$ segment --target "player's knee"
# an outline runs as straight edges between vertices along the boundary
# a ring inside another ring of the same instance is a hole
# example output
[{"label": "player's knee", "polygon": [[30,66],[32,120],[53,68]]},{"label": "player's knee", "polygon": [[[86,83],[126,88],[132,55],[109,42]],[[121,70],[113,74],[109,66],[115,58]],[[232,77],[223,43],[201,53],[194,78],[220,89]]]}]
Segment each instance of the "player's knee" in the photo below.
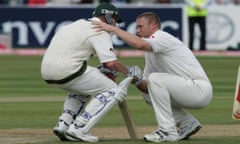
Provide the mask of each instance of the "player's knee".
[{"label": "player's knee", "polygon": [[99,101],[104,104],[106,104],[109,100],[110,102],[113,97],[114,97],[115,93],[114,91],[107,91],[95,97],[99,100],[97,101]]},{"label": "player's knee", "polygon": [[151,73],[148,78],[148,87],[151,88],[152,88],[152,86],[158,83],[159,83],[159,77],[157,75],[159,74],[155,73]]},{"label": "player's knee", "polygon": [[160,79],[160,74],[158,73],[151,73],[148,78],[149,82],[152,82],[150,83],[154,82],[158,82],[162,79]]},{"label": "player's knee", "polygon": [[151,73],[148,77],[149,82],[150,81],[154,81],[154,80],[156,77],[157,73]]},{"label": "player's knee", "polygon": [[155,87],[167,89],[165,83],[166,79],[167,80],[165,76],[164,75],[166,74],[162,73],[151,73],[148,78],[148,84],[150,88]]},{"label": "player's knee", "polygon": [[148,78],[149,81],[154,82],[159,82],[157,83],[161,82],[160,83],[162,82],[169,81],[169,79],[171,75],[170,75],[166,73],[151,73]]}]

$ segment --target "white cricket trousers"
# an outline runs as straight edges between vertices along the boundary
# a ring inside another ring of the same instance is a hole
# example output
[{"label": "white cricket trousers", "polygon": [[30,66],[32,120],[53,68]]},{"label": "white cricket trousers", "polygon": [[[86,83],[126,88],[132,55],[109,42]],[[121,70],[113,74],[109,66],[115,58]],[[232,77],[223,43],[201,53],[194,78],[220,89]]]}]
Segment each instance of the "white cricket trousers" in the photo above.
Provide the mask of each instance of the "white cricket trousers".
[{"label": "white cricket trousers", "polygon": [[176,131],[176,123],[174,119],[173,110],[178,109],[180,110],[185,108],[190,109],[198,109],[202,108],[206,106],[211,102],[212,96],[212,87],[210,82],[206,80],[199,80],[185,79],[181,77],[174,75],[163,73],[151,73],[148,78],[148,90],[151,100],[159,128],[163,130],[172,132]]},{"label": "white cricket trousers", "polygon": [[87,66],[87,68],[85,72],[80,76],[65,84],[57,84],[56,86],[61,88],[73,94],[81,95],[86,96],[90,95],[91,96],[95,96],[99,94],[117,87],[117,84],[100,72],[97,68],[89,66]]}]

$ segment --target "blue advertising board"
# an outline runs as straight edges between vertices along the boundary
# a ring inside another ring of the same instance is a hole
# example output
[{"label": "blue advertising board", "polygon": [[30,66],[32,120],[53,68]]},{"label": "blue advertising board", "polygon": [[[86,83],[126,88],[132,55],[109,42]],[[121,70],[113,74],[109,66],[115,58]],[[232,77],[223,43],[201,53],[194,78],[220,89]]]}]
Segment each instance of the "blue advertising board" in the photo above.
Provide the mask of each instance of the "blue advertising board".
[{"label": "blue advertising board", "polygon": [[[0,15],[1,13],[0,22],[0,32],[6,33],[10,33],[12,36],[12,44],[13,48],[46,48],[48,45],[52,37],[59,27],[66,24],[78,19],[83,18],[90,18],[94,7],[30,7],[0,7]],[[174,35],[180,39],[183,39],[183,31],[182,26],[183,22],[183,11],[181,7],[157,7],[151,8],[137,7],[123,7],[119,8],[121,16],[125,22],[118,26],[132,33],[136,32],[135,31],[135,19],[138,14],[149,11],[154,12],[158,14],[161,20],[162,25],[162,29]],[[113,42],[116,47],[126,47],[125,43],[115,36],[113,38]]]}]

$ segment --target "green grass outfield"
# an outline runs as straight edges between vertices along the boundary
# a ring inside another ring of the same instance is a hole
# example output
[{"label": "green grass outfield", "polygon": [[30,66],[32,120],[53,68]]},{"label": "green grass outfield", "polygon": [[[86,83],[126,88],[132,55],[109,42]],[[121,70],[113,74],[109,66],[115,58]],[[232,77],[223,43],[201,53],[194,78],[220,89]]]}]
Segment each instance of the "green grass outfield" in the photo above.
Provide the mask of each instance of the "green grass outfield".
[{"label": "green grass outfield", "polygon": [[[15,137],[21,136],[21,129],[46,129],[51,131],[61,111],[64,98],[66,92],[53,87],[48,86],[41,78],[40,73],[41,56],[20,56],[12,55],[10,56],[0,55],[0,144],[11,143],[23,143],[50,144],[59,143],[58,139],[53,136],[49,139],[44,137],[39,136],[39,139],[45,139],[42,141],[31,141],[31,140],[24,142],[24,140],[14,141],[6,139],[10,134],[3,135],[5,131],[13,130],[11,140]],[[240,142],[240,128],[238,131],[239,136],[234,135],[230,135],[232,126],[240,126],[240,121],[235,121],[231,119],[233,96],[234,96],[238,65],[240,65],[240,57],[204,56],[199,56],[198,59],[206,71],[213,85],[214,91],[214,95],[213,100],[208,107],[200,110],[191,110],[190,112],[194,115],[201,121],[203,125],[214,126],[225,126],[230,128],[225,130],[227,136],[215,137],[210,135],[208,136],[197,136],[188,141],[183,141],[179,143],[198,144],[226,144],[235,144]],[[156,126],[155,118],[152,109],[145,104],[136,88],[132,85],[129,89],[129,94],[127,98],[127,101],[137,127],[152,127]],[[113,127],[124,127],[124,123],[120,113],[118,107],[114,107],[103,119],[101,122],[96,125],[96,128]],[[140,57],[134,58],[119,58],[125,65],[138,65],[143,68],[144,62],[144,58]],[[144,143],[141,139],[134,141],[127,139],[107,139],[99,142],[104,144],[113,143],[119,144],[126,143],[138,143],[136,144]],[[93,65],[98,65],[97,59],[93,59],[90,64]],[[118,79],[119,81],[124,76],[120,75]],[[20,133],[14,132],[15,130]]]}]

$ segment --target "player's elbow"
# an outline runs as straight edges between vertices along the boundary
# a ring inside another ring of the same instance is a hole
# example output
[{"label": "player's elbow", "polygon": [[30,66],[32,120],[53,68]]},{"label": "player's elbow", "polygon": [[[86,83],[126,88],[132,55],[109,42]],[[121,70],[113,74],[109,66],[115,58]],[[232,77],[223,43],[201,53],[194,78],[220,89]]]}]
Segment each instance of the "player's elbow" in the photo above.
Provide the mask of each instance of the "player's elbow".
[{"label": "player's elbow", "polygon": [[114,60],[116,61],[112,61],[104,63],[104,65],[108,68],[115,70],[115,68],[118,62],[118,60]]}]

